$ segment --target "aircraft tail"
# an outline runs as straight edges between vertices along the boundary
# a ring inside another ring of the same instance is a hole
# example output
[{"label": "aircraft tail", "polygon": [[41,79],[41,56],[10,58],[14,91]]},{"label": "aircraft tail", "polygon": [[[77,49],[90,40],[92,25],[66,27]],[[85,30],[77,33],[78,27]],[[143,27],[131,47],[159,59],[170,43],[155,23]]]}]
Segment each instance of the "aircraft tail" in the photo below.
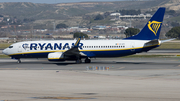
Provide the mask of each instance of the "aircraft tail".
[{"label": "aircraft tail", "polygon": [[150,40],[159,39],[160,32],[164,16],[165,10],[165,9],[166,8],[162,7],[160,8],[159,8],[149,21],[147,23],[141,31],[137,35],[130,37],[124,39],[126,39],[145,40]]}]

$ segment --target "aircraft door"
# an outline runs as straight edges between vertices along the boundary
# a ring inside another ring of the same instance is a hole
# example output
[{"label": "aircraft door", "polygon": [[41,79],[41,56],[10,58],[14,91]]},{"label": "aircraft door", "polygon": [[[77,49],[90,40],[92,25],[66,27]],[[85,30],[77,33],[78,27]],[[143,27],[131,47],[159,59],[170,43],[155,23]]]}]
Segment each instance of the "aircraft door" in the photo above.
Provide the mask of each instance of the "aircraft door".
[{"label": "aircraft door", "polygon": [[130,47],[131,49],[131,51],[135,51],[135,44],[136,43],[132,42]]},{"label": "aircraft door", "polygon": [[22,52],[22,46],[20,44],[18,47],[18,52]]}]

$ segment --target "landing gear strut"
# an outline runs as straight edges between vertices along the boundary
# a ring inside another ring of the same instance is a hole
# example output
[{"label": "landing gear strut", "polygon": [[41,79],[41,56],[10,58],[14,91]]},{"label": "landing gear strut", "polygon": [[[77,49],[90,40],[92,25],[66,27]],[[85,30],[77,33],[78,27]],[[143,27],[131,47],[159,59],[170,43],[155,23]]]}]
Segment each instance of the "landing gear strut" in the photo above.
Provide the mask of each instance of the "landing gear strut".
[{"label": "landing gear strut", "polygon": [[91,63],[91,62],[90,58],[86,58],[85,61],[85,63]]},{"label": "landing gear strut", "polygon": [[19,59],[17,59],[17,63],[21,63],[21,60]]}]

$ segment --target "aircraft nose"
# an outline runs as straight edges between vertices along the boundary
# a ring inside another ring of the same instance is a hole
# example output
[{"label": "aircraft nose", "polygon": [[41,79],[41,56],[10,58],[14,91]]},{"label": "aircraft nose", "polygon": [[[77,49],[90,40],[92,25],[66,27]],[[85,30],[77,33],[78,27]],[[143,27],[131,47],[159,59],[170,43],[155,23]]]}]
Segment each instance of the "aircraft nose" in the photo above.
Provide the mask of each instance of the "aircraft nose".
[{"label": "aircraft nose", "polygon": [[7,55],[7,49],[4,49],[2,52],[2,53]]}]

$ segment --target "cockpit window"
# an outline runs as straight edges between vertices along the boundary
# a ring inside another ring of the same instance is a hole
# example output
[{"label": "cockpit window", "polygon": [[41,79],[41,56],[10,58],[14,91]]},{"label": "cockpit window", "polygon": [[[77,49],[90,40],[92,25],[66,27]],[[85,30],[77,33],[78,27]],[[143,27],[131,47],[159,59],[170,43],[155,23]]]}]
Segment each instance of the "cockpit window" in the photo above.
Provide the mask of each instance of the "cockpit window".
[{"label": "cockpit window", "polygon": [[13,46],[9,46],[9,48],[13,48]]}]

